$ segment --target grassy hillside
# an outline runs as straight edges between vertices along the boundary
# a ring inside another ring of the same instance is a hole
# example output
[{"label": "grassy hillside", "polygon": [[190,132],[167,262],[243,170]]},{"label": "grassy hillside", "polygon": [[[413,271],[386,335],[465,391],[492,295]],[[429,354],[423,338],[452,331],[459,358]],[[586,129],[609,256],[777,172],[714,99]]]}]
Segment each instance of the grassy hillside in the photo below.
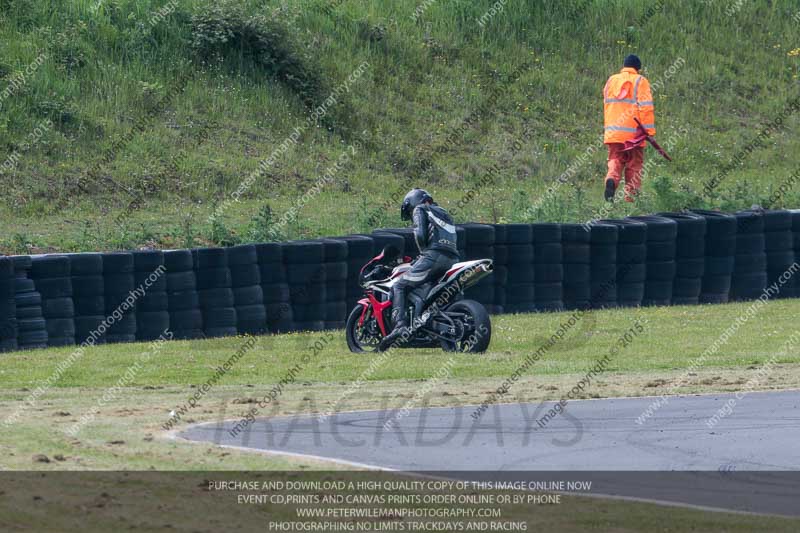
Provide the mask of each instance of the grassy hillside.
[{"label": "grassy hillside", "polygon": [[[639,54],[655,91],[658,136],[676,160],[667,166],[651,151],[644,196],[636,206],[618,205],[608,215],[696,206],[731,208],[762,205],[800,207],[800,140],[796,134],[800,112],[788,104],[800,95],[799,9],[784,2],[730,2],[573,0],[558,3],[508,0],[492,15],[490,0],[301,0],[296,2],[169,0],[0,0],[0,212],[2,252],[103,249],[143,245],[178,246],[336,234],[398,224],[396,194],[414,185],[425,186],[462,221],[587,220],[601,205],[600,188],[605,169],[600,90],[628,52]],[[783,126],[758,134],[778,118]],[[703,190],[717,176],[720,185]]]}]

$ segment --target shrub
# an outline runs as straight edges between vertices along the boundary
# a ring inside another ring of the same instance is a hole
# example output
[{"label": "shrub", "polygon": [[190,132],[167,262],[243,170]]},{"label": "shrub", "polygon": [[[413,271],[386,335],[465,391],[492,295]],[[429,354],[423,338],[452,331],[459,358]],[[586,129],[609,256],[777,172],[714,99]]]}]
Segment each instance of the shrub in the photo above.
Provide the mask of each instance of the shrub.
[{"label": "shrub", "polygon": [[313,107],[321,103],[325,97],[325,83],[316,68],[311,66],[311,58],[303,55],[293,43],[286,28],[277,22],[262,15],[247,15],[241,6],[227,1],[204,8],[192,17],[192,46],[201,59],[207,60],[216,55],[229,58],[238,56],[250,60],[265,69],[267,73],[277,78],[294,92],[306,106]]}]

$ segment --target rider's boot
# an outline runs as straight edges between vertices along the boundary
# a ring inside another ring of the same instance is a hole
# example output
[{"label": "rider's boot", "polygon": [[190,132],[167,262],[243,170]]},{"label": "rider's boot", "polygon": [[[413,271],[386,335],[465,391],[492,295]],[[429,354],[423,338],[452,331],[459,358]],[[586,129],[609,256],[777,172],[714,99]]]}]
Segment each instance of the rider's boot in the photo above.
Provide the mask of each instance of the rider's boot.
[{"label": "rider's boot", "polygon": [[401,309],[394,308],[391,315],[393,326],[393,330],[385,337],[381,341],[378,347],[378,351],[385,351],[404,335],[408,336],[408,329],[404,315]]}]

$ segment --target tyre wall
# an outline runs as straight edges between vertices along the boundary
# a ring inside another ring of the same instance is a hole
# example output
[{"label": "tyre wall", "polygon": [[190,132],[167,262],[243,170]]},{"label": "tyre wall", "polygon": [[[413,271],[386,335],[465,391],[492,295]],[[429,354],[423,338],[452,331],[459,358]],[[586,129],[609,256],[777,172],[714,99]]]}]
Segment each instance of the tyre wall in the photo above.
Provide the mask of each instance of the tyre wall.
[{"label": "tyre wall", "polygon": [[175,339],[186,340],[196,339],[204,337],[203,321],[197,284],[196,274],[194,268],[194,258],[191,250],[169,250],[164,252],[164,262],[166,282],[167,308],[169,316],[169,325]]},{"label": "tyre wall", "polygon": [[675,255],[676,271],[673,286],[671,302],[675,305],[693,305],[699,303],[705,269],[705,247],[707,228],[706,219],[700,215],[691,213],[660,213],[658,215],[674,220],[677,224],[676,251]]},{"label": "tyre wall", "polygon": [[236,318],[236,328],[238,333],[255,335],[267,333],[267,314],[265,305],[257,250],[254,244],[234,246],[228,249],[228,259]]},{"label": "tyre wall", "polygon": [[563,289],[564,271],[562,237],[562,224],[550,223],[531,224],[534,262],[534,298],[535,310],[541,312],[554,311],[563,311],[565,307],[563,299]]},{"label": "tyre wall", "polygon": [[[647,224],[641,221],[626,219],[606,219],[601,222],[617,227],[617,257],[615,284],[616,294],[616,305],[620,307],[636,307],[642,305],[647,285]],[[612,291],[610,281],[606,281],[598,290]]]},{"label": "tyre wall", "polygon": [[[12,258],[14,273],[13,302],[9,302],[7,298],[9,287],[2,280],[7,279],[7,264],[0,259],[0,294],[4,294],[0,301],[0,309],[7,311],[3,315],[0,337],[0,343],[8,348],[13,345],[12,336],[16,325],[16,336],[17,348],[23,350],[48,347],[48,336],[42,306],[42,296],[36,289],[30,273],[32,265],[31,256],[16,256]],[[16,307],[15,311],[10,308],[12,304]]]},{"label": "tyre wall", "polygon": [[532,312],[536,310],[534,277],[535,271],[533,237],[532,225],[528,224],[507,224],[505,228],[505,240],[504,244],[506,249],[506,288],[504,312],[509,313],[515,313]]},{"label": "tyre wall", "polygon": [[564,273],[563,282],[563,299],[565,307],[570,310],[590,308],[591,296],[591,259],[590,228],[580,224],[563,224],[561,228],[562,232],[562,256]]},{"label": "tyre wall", "polygon": [[[419,252],[411,230],[388,228],[365,234],[288,242],[248,244],[227,248],[199,248],[191,250],[148,250],[0,257],[0,351],[109,342],[148,341],[170,330],[174,339],[187,339],[341,328],[363,293],[357,282],[362,266],[389,245],[413,259]],[[466,297],[484,304],[491,313],[545,312],[565,309],[707,304],[757,299],[800,297],[800,210],[750,210],[730,214],[700,210],[594,221],[589,224],[458,224],[459,255],[463,259],[494,259],[494,273],[466,290]]]}]

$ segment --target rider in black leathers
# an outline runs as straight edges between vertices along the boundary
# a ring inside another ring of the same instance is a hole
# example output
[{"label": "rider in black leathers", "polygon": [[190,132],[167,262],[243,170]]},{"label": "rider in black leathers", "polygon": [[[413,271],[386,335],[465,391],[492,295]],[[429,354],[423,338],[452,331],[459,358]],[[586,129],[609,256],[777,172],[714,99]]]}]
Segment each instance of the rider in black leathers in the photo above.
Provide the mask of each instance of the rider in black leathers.
[{"label": "rider in black leathers", "polygon": [[401,219],[406,220],[413,219],[415,240],[420,251],[420,255],[411,267],[393,287],[392,298],[392,321],[394,325],[393,331],[383,339],[379,347],[382,350],[386,349],[408,329],[406,306],[406,295],[409,290],[440,278],[454,264],[459,261],[456,238],[456,230],[452,219],[448,212],[434,202],[430,194],[422,189],[413,189],[405,197],[401,206]]}]

